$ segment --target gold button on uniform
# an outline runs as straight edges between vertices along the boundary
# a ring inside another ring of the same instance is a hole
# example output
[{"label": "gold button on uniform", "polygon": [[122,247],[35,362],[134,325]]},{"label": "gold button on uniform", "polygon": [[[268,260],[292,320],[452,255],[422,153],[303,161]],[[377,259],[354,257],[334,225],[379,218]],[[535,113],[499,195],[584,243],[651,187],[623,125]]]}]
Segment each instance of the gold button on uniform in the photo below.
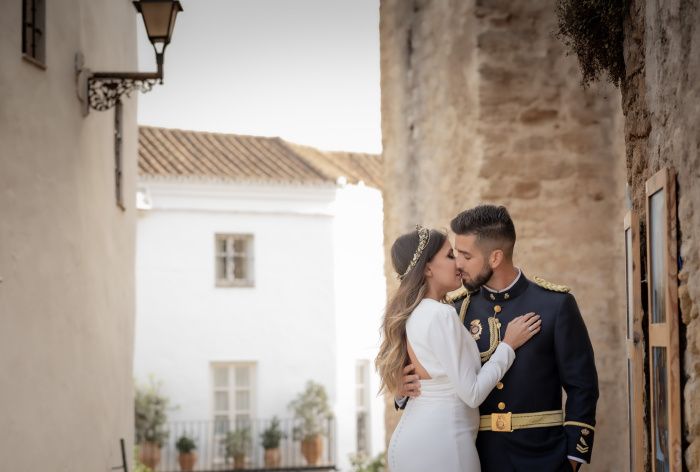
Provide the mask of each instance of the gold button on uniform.
[{"label": "gold button on uniform", "polygon": [[502,411],[506,408],[506,404],[504,402],[500,402],[498,405],[498,409]]},{"label": "gold button on uniform", "polygon": [[500,305],[495,305],[494,308],[494,312],[496,313],[500,313],[502,309]]},{"label": "gold button on uniform", "polygon": [[496,387],[498,390],[502,390],[504,388],[504,384],[502,382],[498,382],[496,385]]}]

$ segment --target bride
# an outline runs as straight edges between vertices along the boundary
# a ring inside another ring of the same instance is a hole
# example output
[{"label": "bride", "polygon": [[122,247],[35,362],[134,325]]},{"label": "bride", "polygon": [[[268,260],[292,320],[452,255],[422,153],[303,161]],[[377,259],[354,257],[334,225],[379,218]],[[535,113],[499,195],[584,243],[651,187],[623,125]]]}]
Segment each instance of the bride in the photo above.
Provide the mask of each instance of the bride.
[{"label": "bride", "polygon": [[389,468],[393,472],[480,472],[480,465],[475,445],[480,419],[478,408],[513,363],[516,350],[540,330],[539,316],[532,313],[518,317],[509,324],[503,339],[489,360],[482,367],[476,342],[462,325],[453,306],[442,302],[447,293],[461,287],[461,278],[456,267],[452,249],[444,233],[418,226],[417,230],[401,236],[394,243],[391,250],[392,263],[401,281],[398,290],[388,302],[382,325],[383,337],[376,364],[381,380],[381,390],[397,394],[402,368],[410,362],[415,365],[421,384],[421,395],[409,401],[391,439],[388,451]]}]

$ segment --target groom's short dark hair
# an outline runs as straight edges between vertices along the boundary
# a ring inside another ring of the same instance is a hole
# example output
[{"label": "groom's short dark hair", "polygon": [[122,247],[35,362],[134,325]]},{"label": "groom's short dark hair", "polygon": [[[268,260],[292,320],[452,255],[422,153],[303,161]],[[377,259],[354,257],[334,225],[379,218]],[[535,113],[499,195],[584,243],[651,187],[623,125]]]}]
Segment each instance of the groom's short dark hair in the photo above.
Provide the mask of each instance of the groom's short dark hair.
[{"label": "groom's short dark hair", "polygon": [[515,228],[512,220],[507,210],[504,206],[489,205],[485,204],[464,211],[457,215],[451,222],[451,228],[456,234],[463,235],[474,234],[477,238],[477,242],[483,243],[494,248],[499,247],[511,258],[516,238]]}]

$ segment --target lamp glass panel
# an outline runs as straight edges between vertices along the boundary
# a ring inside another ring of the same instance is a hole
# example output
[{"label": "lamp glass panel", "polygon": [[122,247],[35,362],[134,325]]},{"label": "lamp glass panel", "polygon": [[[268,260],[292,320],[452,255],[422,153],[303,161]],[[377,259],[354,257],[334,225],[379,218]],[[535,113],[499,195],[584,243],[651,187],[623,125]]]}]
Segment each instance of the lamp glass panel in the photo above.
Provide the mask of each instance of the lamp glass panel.
[{"label": "lamp glass panel", "polygon": [[179,5],[173,6],[169,23],[169,25],[168,38],[172,38],[172,35],[177,14],[179,13],[180,9]]},{"label": "lamp glass panel", "polygon": [[175,10],[173,3],[169,2],[141,2],[140,6],[149,39],[152,42],[163,41],[167,41],[168,36],[171,31],[171,20],[175,20],[173,11]]}]

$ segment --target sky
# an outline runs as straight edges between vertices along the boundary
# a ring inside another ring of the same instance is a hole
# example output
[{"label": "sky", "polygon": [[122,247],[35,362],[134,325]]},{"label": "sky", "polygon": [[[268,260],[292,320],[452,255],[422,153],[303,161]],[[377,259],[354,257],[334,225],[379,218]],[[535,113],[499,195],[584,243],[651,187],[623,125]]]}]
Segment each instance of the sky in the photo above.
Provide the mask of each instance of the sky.
[{"label": "sky", "polygon": [[[138,124],[194,130],[281,137],[286,140],[323,149],[381,153],[379,46],[379,0],[180,0],[184,10],[177,18],[172,40],[166,50],[164,64],[164,84],[139,97]],[[142,71],[155,70],[154,52],[139,18],[139,66]]]}]

